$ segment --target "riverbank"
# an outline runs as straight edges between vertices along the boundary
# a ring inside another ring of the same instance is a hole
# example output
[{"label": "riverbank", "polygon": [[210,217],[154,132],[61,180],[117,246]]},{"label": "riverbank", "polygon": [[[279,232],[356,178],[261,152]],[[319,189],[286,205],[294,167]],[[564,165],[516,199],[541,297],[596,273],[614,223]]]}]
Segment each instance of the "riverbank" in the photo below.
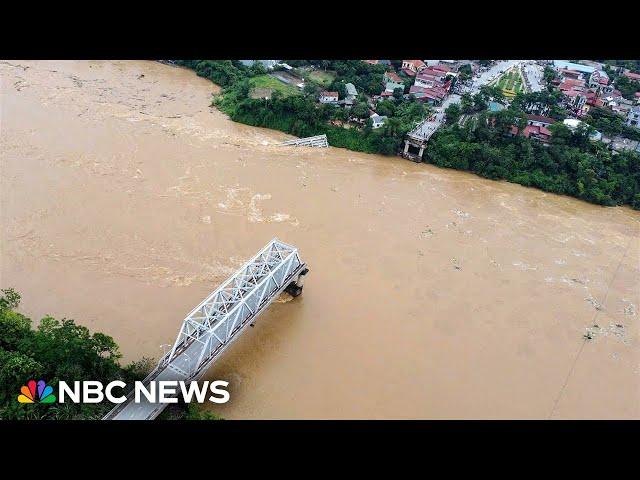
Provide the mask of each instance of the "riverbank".
[{"label": "riverbank", "polygon": [[[469,171],[491,179],[501,179],[550,192],[567,195],[604,206],[627,205],[640,210],[640,154],[630,151],[614,154],[599,142],[590,142],[584,132],[572,132],[561,125],[554,126],[550,145],[542,145],[539,141],[510,133],[513,124],[526,125],[523,111],[513,108],[500,112],[487,112],[487,104],[491,91],[475,95],[476,118],[462,129],[455,126],[446,127],[435,133],[426,150],[425,160],[438,166]],[[214,99],[213,104],[235,122],[278,130],[301,137],[326,134],[330,145],[354,151],[395,155],[400,151],[404,137],[414,124],[426,115],[422,105],[416,102],[395,100],[397,111],[406,110],[380,129],[343,128],[332,124],[336,113],[347,110],[326,105],[317,105],[315,95],[298,95],[294,86],[293,93],[287,94],[278,91],[269,98],[251,98],[251,76],[255,74],[251,69],[235,67],[230,61],[190,61],[181,63],[209,80],[221,82],[224,88]]]}]

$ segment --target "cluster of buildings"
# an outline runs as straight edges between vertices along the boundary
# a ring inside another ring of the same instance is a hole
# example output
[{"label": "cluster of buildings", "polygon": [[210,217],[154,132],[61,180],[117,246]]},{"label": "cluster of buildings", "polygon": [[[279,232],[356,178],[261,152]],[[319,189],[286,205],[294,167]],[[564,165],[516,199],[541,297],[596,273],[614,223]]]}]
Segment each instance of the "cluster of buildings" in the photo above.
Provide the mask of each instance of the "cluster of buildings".
[{"label": "cluster of buildings", "polygon": [[[417,101],[424,102],[434,105],[440,105],[450,92],[453,77],[457,76],[457,72],[454,66],[447,65],[443,63],[437,63],[430,66],[422,60],[403,60],[400,72],[407,78],[413,79],[413,85],[411,85],[408,95],[413,95]],[[384,77],[384,81],[383,90],[378,98],[383,99],[392,96],[395,90],[399,88],[404,92],[405,81],[395,71],[388,71]]]},{"label": "cluster of buildings", "polygon": [[[319,102],[323,104],[333,104],[331,105],[350,107],[357,101],[358,93],[356,87],[351,83],[347,83],[345,86],[346,94],[345,98],[341,100],[339,98],[339,92],[333,91],[321,91],[319,98]],[[369,113],[372,124],[372,128],[375,129],[382,127],[387,119],[387,117],[379,115],[374,111],[370,109]],[[362,122],[360,119],[352,119],[353,121]]]},{"label": "cluster of buildings", "polygon": [[[381,93],[372,97],[369,102],[371,108],[370,113],[373,128],[380,128],[388,118],[378,115],[375,111],[377,102],[394,97],[398,90],[403,97],[407,98],[411,95],[419,102],[424,102],[433,105],[440,105],[450,92],[454,77],[458,76],[456,64],[453,60],[449,64],[419,60],[402,60],[402,67],[396,72],[390,60],[364,60],[367,64],[376,65],[385,65],[387,69],[383,76],[383,81],[381,87]],[[319,96],[319,102],[323,104],[330,104],[347,107],[352,105],[356,102],[358,95],[356,88],[352,83],[347,83],[345,86],[347,95],[343,100],[339,99],[339,92],[333,91],[322,91]],[[405,94],[405,87],[408,79],[413,80],[409,92]]]},{"label": "cluster of buildings", "polygon": [[319,102],[323,104],[331,104],[341,106],[352,106],[356,101],[358,94],[356,87],[351,83],[347,83],[345,86],[346,94],[345,98],[339,101],[339,92],[335,91],[324,91],[320,92],[319,98]]},{"label": "cluster of buildings", "polygon": [[[589,65],[575,63],[559,60],[554,60],[553,65],[557,74],[552,83],[563,95],[565,107],[578,117],[584,116],[592,106],[606,108],[625,117],[628,125],[640,128],[640,91],[635,93],[635,99],[631,100],[624,98],[619,90],[614,87],[608,75],[603,69],[604,65],[591,61]],[[632,80],[640,81],[640,74],[628,71],[622,73]]]}]

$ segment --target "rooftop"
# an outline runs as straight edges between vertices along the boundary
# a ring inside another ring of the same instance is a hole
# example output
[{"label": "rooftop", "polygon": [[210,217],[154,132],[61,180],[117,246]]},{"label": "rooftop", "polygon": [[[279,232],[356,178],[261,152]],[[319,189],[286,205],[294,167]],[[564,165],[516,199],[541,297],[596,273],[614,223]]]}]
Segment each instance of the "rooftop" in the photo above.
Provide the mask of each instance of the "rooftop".
[{"label": "rooftop", "polygon": [[552,124],[556,122],[556,120],[550,117],[541,116],[541,115],[528,114],[527,117],[529,120],[544,123]]},{"label": "rooftop", "polygon": [[595,67],[574,63],[562,60],[554,60],[554,67],[561,69],[567,69],[590,74],[595,71]]}]

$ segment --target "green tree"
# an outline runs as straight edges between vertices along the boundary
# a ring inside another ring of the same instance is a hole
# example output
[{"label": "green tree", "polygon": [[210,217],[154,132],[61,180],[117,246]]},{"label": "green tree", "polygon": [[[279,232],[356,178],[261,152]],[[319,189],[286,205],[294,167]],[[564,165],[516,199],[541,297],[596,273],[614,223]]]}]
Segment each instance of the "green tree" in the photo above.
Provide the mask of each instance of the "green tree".
[{"label": "green tree", "polygon": [[456,103],[451,103],[445,110],[446,120],[446,124],[451,125],[457,123],[461,115],[461,110],[460,106]]},{"label": "green tree", "polygon": [[460,105],[462,113],[467,114],[472,114],[474,111],[474,102],[472,96],[468,93],[464,93],[461,97]]},{"label": "green tree", "polygon": [[355,117],[363,119],[369,117],[369,108],[367,104],[363,102],[361,102],[354,105],[351,109],[351,115]]}]

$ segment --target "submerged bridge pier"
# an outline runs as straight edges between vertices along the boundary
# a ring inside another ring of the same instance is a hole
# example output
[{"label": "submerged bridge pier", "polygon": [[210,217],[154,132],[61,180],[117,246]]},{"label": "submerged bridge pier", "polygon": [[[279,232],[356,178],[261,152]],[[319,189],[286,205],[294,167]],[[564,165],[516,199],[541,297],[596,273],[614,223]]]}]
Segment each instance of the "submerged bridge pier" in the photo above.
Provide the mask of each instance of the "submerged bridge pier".
[{"label": "submerged bridge pier", "polygon": [[[197,381],[221,355],[224,351],[249,325],[253,325],[260,314],[284,291],[295,297],[302,293],[304,278],[309,270],[299,257],[297,249],[275,238],[188,314],[183,322],[175,342],[170,351],[163,355],[156,367],[143,381],[146,387],[152,381]],[[151,403],[144,398],[138,403],[134,403],[134,392],[129,392],[126,401],[115,406],[103,419],[108,420],[150,420],[156,418],[167,404]]]}]

